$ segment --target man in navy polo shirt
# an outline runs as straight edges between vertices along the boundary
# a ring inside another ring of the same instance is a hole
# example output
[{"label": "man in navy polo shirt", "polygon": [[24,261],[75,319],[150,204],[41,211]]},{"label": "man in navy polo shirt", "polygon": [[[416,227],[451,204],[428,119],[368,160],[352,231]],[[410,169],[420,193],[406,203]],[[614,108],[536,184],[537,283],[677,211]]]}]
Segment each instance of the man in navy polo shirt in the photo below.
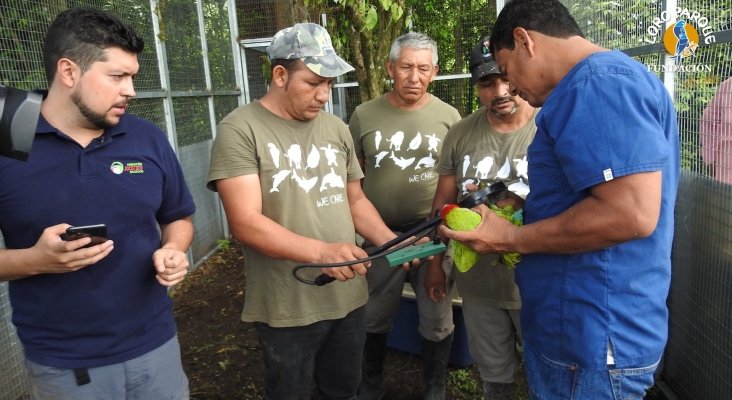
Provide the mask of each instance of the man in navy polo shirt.
[{"label": "man in navy polo shirt", "polygon": [[[183,399],[188,398],[188,382],[182,368],[171,303],[166,289],[182,280],[188,271],[187,251],[193,236],[191,217],[196,210],[175,154],[161,130],[149,122],[124,113],[135,92],[132,81],[139,68],[137,57],[143,50],[143,41],[134,31],[116,17],[100,10],[77,8],[61,12],[49,28],[42,53],[50,89],[43,103],[32,150],[27,162],[0,158],[0,226],[8,249],[0,249],[0,280],[8,280],[14,323],[24,348],[33,399]],[[61,237],[69,226],[107,224],[109,240],[87,248],[90,238],[65,241]]]}]

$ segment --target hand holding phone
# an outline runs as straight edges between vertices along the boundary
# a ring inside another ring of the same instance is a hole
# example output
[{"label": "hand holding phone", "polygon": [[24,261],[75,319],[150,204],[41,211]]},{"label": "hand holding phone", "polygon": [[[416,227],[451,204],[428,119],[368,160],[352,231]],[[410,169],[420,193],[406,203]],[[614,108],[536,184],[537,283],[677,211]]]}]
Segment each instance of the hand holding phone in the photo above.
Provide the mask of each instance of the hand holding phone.
[{"label": "hand holding phone", "polygon": [[107,240],[107,228],[105,224],[96,224],[98,225],[93,225],[69,227],[64,234],[61,235],[62,240],[69,241],[77,240],[86,237],[90,237],[92,242],[82,247],[85,248],[100,244]]}]

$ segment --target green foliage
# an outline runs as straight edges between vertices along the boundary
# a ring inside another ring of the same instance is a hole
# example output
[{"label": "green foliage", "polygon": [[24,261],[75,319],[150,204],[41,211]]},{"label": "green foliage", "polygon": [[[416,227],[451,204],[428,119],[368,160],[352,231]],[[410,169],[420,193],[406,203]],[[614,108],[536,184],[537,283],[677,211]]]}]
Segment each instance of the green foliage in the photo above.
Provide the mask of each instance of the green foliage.
[{"label": "green foliage", "polygon": [[466,399],[474,399],[481,398],[482,394],[482,389],[480,381],[474,378],[469,368],[462,368],[450,371],[449,371],[447,379],[449,385],[454,388]]},{"label": "green foliage", "polygon": [[392,3],[389,8],[392,17],[392,21],[397,22],[404,16],[404,8],[398,4],[396,3]]},{"label": "green foliage", "polygon": [[371,5],[372,6],[368,6],[364,19],[365,21],[364,28],[369,31],[373,30],[373,29],[376,25],[378,21],[378,17],[377,15],[376,8],[375,7]]},{"label": "green foliage", "polygon": [[385,67],[391,42],[399,35],[405,32],[410,18],[406,0],[302,0],[308,15],[321,12],[328,14],[328,28],[337,51],[353,64],[356,69],[354,73],[359,85],[359,95],[362,102],[379,96],[387,89],[388,75]]},{"label": "green foliage", "polygon": [[645,35],[645,30],[661,12],[661,3],[654,0],[643,0],[635,2],[602,1],[598,2],[564,2],[575,18],[586,37],[596,43],[608,48],[623,49],[640,45]]},{"label": "green foliage", "polygon": [[46,29],[59,10],[44,4],[27,4],[22,8],[12,8],[4,4],[0,6],[0,59],[0,82],[4,84],[27,90],[43,88],[47,87],[45,74],[42,62],[42,45]]},{"label": "green foliage", "polygon": [[495,2],[484,0],[450,0],[444,1],[431,0],[412,4],[414,16],[414,29],[429,35],[437,42],[440,60],[441,73],[461,73],[468,72],[468,62],[470,51],[475,44],[485,36],[489,34],[496,17],[496,11]]},{"label": "green foliage", "polygon": [[231,246],[231,242],[227,239],[220,239],[216,241],[217,245],[217,247],[221,250],[228,250],[230,247]]},{"label": "green foliage", "polygon": [[203,4],[204,25],[207,44],[209,67],[211,75],[212,89],[236,89],[237,85],[235,79],[235,68],[233,54],[233,50],[231,44],[231,32],[228,15],[229,11],[228,7],[228,3],[220,1],[208,1]]}]

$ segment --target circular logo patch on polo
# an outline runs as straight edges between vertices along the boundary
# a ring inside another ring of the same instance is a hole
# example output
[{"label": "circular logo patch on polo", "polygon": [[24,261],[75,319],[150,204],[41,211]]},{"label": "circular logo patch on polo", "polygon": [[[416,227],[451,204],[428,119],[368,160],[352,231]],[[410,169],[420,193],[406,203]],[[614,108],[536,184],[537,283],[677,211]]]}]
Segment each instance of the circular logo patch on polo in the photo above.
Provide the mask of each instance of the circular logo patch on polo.
[{"label": "circular logo patch on polo", "polygon": [[115,174],[122,174],[124,170],[124,165],[120,162],[113,162],[110,167],[111,171]]}]

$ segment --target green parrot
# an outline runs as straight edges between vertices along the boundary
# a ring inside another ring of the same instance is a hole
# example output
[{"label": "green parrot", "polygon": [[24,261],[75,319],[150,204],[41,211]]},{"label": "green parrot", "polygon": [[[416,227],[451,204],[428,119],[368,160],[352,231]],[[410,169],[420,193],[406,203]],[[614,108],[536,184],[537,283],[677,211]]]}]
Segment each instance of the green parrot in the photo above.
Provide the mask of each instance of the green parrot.
[{"label": "green parrot", "polygon": [[[478,226],[482,219],[481,215],[469,209],[460,207],[456,204],[445,204],[441,210],[441,216],[443,220],[450,229],[460,231],[466,231],[471,230]],[[462,272],[466,272],[476,264],[479,258],[479,254],[465,245],[455,240],[451,240],[450,244],[452,251],[452,257],[458,271]]]},{"label": "green parrot", "polygon": [[[469,209],[459,207],[457,204],[446,204],[441,211],[441,216],[443,220],[450,229],[461,231],[466,231],[474,229],[481,222],[482,218],[479,214]],[[466,272],[470,269],[477,263],[479,256],[476,252],[458,241],[452,240],[450,244],[454,261],[457,269],[461,272]],[[500,207],[492,203],[489,208],[498,215],[515,225],[520,226],[523,224],[523,209],[516,210],[510,205]],[[500,256],[500,261],[509,268],[515,268],[521,260],[521,255],[518,253],[507,253]]]}]

